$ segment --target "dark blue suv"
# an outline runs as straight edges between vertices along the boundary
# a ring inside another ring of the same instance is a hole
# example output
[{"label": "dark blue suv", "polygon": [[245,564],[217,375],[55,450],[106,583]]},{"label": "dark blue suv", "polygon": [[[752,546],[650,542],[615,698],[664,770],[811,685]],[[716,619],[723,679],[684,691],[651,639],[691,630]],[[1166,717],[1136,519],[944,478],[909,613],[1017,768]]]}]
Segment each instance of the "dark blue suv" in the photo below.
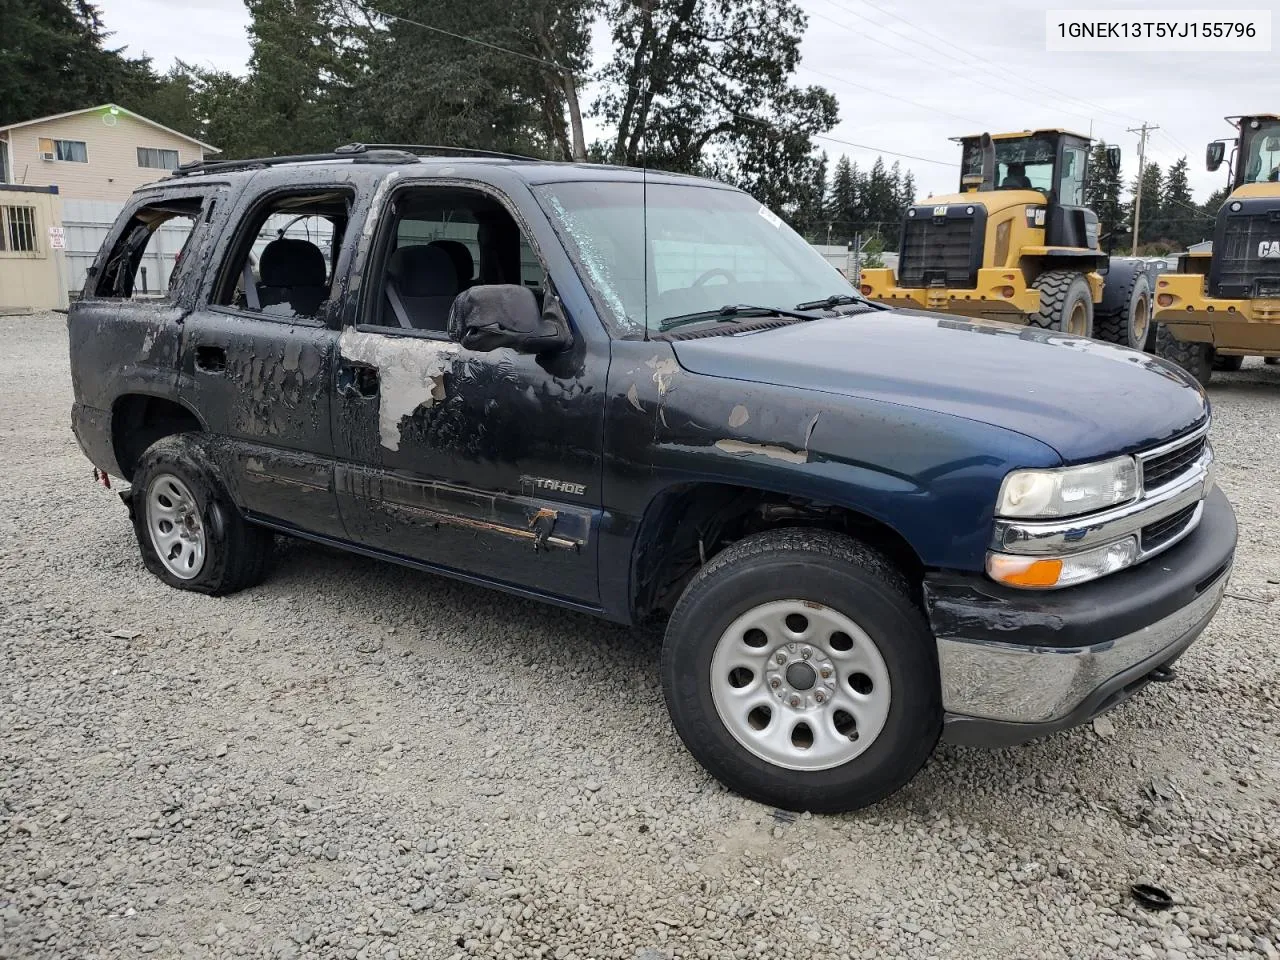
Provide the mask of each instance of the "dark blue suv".
[{"label": "dark blue suv", "polygon": [[[1198,384],[1175,367],[1141,353],[1051,332],[873,306],[774,214],[737,189],[695,178],[438,149],[415,151],[354,145],[329,155],[197,165],[137,192],[115,225],[69,318],[76,433],[101,482],[122,478],[145,565],[173,587],[225,595],[263,578],[275,534],[306,538],[627,623],[666,622],[661,672],[673,723],[690,751],[728,787],[782,808],[836,811],[874,803],[909,781],[940,739],[1008,745],[1086,721],[1160,678],[1212,618],[1227,584],[1237,534],[1232,508],[1213,482],[1209,405]],[[152,257],[163,243],[182,244],[179,255]],[[144,283],[142,263],[164,264]]]}]

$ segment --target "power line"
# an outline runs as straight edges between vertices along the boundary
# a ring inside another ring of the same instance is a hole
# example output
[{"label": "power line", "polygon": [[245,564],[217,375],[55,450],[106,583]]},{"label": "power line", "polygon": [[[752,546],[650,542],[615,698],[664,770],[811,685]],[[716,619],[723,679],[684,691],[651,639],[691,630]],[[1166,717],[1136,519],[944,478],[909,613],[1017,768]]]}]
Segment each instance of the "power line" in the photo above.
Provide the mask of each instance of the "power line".
[{"label": "power line", "polygon": [[[848,25],[814,10],[807,10],[809,15],[816,16],[833,24],[861,40],[868,40],[903,56],[914,58],[918,56],[918,52],[906,50],[888,43],[880,38],[866,34],[855,33]],[[1011,99],[1019,99],[1017,95],[1006,89],[940,64],[935,64],[936,67],[953,76],[982,87]],[[873,26],[882,27],[883,25],[833,0],[824,0],[830,5]],[[1065,113],[1092,120],[1092,117],[1074,110],[1064,110]]]},{"label": "power line", "polygon": [[[998,71],[1016,82],[1036,87],[1065,102],[1074,102],[1092,110],[1127,120],[1135,120],[1140,119],[1062,92],[1033,78],[1018,76],[998,64],[994,64]],[[931,31],[921,24],[909,21],[872,0],[861,0],[867,5],[891,18],[909,26],[913,31],[928,35],[945,43],[949,43],[948,39]],[[975,65],[985,67],[991,65],[966,50],[962,51]],[[951,51],[943,51],[929,44],[929,47],[959,62]],[[1082,114],[1074,114],[1078,116],[1086,116]]]},{"label": "power line", "polygon": [[[501,46],[481,39],[453,32],[408,18],[397,16],[353,1],[352,5],[366,14],[413,25],[448,37],[477,45],[551,67],[559,71],[573,75],[577,79],[590,82],[595,79],[585,74],[576,74],[567,67],[556,62]],[[875,152],[906,159],[946,166],[959,167],[956,163],[924,157],[841,139],[826,134],[808,133],[811,138],[825,141],[857,149]],[[726,110],[731,117],[759,124],[786,134],[803,132],[793,129],[788,129],[762,118]],[[646,88],[623,83],[624,87],[643,93],[649,92]]]},{"label": "power line", "polygon": [[941,109],[871,87],[801,64],[797,68],[838,83],[873,93],[883,97],[896,100],[921,109],[927,110],[965,122],[983,126],[983,122],[972,118],[953,114]]}]

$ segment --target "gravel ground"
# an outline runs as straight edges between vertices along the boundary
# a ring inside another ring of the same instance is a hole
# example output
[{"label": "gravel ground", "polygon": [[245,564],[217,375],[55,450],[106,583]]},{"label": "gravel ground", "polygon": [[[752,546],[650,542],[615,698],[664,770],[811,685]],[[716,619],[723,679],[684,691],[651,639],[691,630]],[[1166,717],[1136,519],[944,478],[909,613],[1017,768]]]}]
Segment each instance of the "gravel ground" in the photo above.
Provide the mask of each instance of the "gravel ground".
[{"label": "gravel ground", "polygon": [[[410,571],[300,543],[283,543],[277,569],[263,586],[223,600],[170,590],[143,570],[123,508],[96,486],[67,426],[71,395],[61,317],[1,318],[0,453],[6,481],[0,489],[0,958],[215,957],[447,958],[451,956],[589,958],[1029,957],[1280,957],[1280,700],[1280,562],[1280,369],[1255,361],[1212,385],[1222,483],[1238,509],[1242,533],[1231,593],[1213,624],[1182,661],[1180,682],[1155,686],[1098,724],[1022,748],[992,752],[943,746],[920,776],[894,799],[856,816],[791,818],[735,797],[710,780],[677,743],[661,702],[653,637]],[[1177,903],[1163,914],[1139,910],[1127,892],[1136,880],[1165,885]]]}]

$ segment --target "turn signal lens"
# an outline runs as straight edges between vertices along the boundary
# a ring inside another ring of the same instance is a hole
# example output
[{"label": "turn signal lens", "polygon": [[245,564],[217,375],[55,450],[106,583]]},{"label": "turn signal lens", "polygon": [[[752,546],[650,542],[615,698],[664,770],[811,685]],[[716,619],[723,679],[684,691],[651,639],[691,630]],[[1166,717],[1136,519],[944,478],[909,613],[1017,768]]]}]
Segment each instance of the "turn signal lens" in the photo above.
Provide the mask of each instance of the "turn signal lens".
[{"label": "turn signal lens", "polygon": [[1157,304],[1161,307],[1168,307],[1172,305],[1175,299],[1173,295],[1165,293],[1157,295]]},{"label": "turn signal lens", "polygon": [[861,291],[864,296],[869,296],[872,292],[872,286],[868,284],[863,284],[859,287]]},{"label": "turn signal lens", "polygon": [[999,289],[1000,295],[1005,298],[1012,298],[1015,293],[1015,289],[1011,286],[1005,286]]},{"label": "turn signal lens", "polygon": [[1056,586],[1059,581],[1063,564],[1060,559],[1039,559],[998,554],[991,554],[988,559],[987,568],[988,574],[997,581],[1012,586],[1027,588],[1048,588]]},{"label": "turn signal lens", "polygon": [[988,575],[998,582],[1014,587],[1029,589],[1043,589],[1062,588],[1093,580],[1129,567],[1138,560],[1140,554],[1136,537],[1128,537],[1103,546],[1058,558],[1042,558],[996,553],[988,553],[986,567]]}]

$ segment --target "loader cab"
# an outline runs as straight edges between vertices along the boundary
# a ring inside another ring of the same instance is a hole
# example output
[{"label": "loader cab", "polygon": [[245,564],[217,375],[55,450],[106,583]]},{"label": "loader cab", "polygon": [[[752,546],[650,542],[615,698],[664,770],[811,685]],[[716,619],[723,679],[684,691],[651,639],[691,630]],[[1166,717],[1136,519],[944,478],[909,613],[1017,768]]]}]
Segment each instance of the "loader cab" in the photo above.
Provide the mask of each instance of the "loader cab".
[{"label": "loader cab", "polygon": [[1076,206],[1083,205],[1089,158],[1089,138],[1061,130],[1039,130],[990,135],[994,155],[993,174],[989,181],[983,177],[983,137],[979,135],[957,138],[962,146],[961,192],[1021,189],[1041,192],[1049,203]]},{"label": "loader cab", "polygon": [[[1226,118],[1239,130],[1230,163],[1232,192],[1217,214],[1211,258],[1207,273],[1207,293],[1216,298],[1246,300],[1280,298],[1280,115],[1260,114]],[[1224,160],[1231,141],[1221,140],[1210,143],[1206,157],[1208,170],[1216,170]]]},{"label": "loader cab", "polygon": [[[957,138],[962,146],[961,192],[966,193],[995,191],[1028,190],[1041,194],[1044,201],[1028,201],[1028,223],[1044,227],[1044,245],[1070,248],[1096,249],[1098,245],[1098,217],[1085,206],[1085,193],[1089,175],[1090,138],[1069,131],[1053,129]],[[1108,164],[1116,171],[1119,167],[1119,149],[1112,146],[1108,151]]]},{"label": "loader cab", "polygon": [[[1227,118],[1239,131],[1232,167],[1232,191],[1246,185],[1266,183],[1280,183],[1280,116],[1264,114]],[[1218,169],[1225,155],[1229,141],[1215,141],[1209,144],[1206,165],[1211,172]]]}]

